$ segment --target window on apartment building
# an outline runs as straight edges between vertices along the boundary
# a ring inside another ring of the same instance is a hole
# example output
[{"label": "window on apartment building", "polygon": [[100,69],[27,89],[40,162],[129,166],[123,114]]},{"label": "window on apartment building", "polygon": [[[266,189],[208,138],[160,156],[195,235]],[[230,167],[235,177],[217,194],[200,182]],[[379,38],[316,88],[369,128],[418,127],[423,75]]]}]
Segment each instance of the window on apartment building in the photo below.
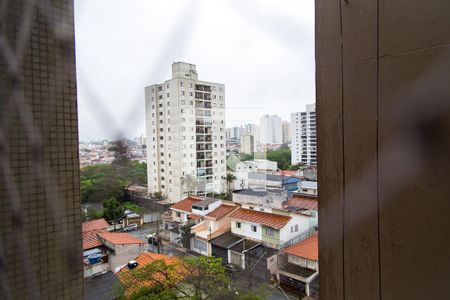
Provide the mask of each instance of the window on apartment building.
[{"label": "window on apartment building", "polygon": [[236,228],[241,228],[241,223],[240,222],[236,222]]},{"label": "window on apartment building", "polygon": [[162,86],[158,86],[158,91],[162,91]]},{"label": "window on apartment building", "polygon": [[162,99],[162,95],[160,95],[159,94],[158,99]]},{"label": "window on apartment building", "polygon": [[290,228],[290,232],[293,233],[294,231],[294,229],[292,225]]},{"label": "window on apartment building", "polygon": [[167,97],[171,96],[170,95],[170,93],[167,93]]},{"label": "window on apartment building", "polygon": [[253,225],[252,224],[251,229],[253,232],[257,232],[257,227]]},{"label": "window on apartment building", "polygon": [[179,217],[181,217],[181,213],[180,212],[176,212],[176,216]]},{"label": "window on apartment building", "polygon": [[299,228],[297,223],[295,226],[295,232],[298,232]]},{"label": "window on apartment building", "polygon": [[182,86],[184,86],[184,82],[180,82],[180,86],[184,87]]}]

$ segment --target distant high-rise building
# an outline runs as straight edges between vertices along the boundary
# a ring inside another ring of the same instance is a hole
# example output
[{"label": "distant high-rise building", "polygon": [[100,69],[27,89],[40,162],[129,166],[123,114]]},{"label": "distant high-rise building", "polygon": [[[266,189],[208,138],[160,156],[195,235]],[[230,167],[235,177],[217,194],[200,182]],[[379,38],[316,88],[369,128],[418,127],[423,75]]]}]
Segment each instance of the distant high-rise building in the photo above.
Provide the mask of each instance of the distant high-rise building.
[{"label": "distant high-rise building", "polygon": [[282,144],[282,131],[281,118],[276,115],[265,115],[260,118],[260,143],[265,144]]},{"label": "distant high-rise building", "polygon": [[291,135],[290,124],[288,121],[283,121],[282,124],[282,143],[284,144],[289,143],[291,139]]},{"label": "distant high-rise building", "polygon": [[317,141],[316,130],[316,119],[315,104],[306,105],[306,111],[294,113],[291,114],[291,135],[292,139],[291,146],[291,158],[292,164],[300,163],[312,164],[316,164],[317,160],[317,150],[316,145]]},{"label": "distant high-rise building", "polygon": [[244,134],[246,135],[242,135],[240,141],[240,152],[242,153],[249,154],[253,154],[254,152],[254,136],[249,134]]},{"label": "distant high-rise building", "polygon": [[243,128],[241,127],[232,127],[226,129],[226,139],[229,140],[239,140],[241,136],[243,133]]},{"label": "distant high-rise building", "polygon": [[254,138],[254,142],[255,148],[258,143],[259,145],[260,135],[260,126],[255,124],[248,123],[243,126],[243,134],[248,134],[253,136]]},{"label": "distant high-rise building", "polygon": [[145,135],[141,135],[141,136],[135,138],[134,141],[139,145],[145,145],[146,143],[146,139]]},{"label": "distant high-rise building", "polygon": [[168,80],[161,84],[155,84],[145,88],[146,100],[147,156],[148,186],[149,193],[161,192],[171,202],[178,202],[187,191],[192,189],[192,180],[196,181],[195,188],[199,193],[210,192],[220,193],[225,191],[225,184],[223,180],[226,174],[226,162],[224,84],[199,81],[195,65],[181,62],[177,62],[172,64],[172,79]]}]

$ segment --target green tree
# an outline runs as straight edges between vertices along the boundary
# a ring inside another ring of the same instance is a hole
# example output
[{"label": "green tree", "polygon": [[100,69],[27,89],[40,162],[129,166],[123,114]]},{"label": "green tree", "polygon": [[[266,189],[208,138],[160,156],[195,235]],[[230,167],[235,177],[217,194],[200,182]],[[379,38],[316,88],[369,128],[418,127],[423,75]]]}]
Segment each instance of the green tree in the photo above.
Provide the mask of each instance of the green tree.
[{"label": "green tree", "polygon": [[119,217],[123,216],[125,208],[123,206],[118,200],[114,198],[110,198],[110,199],[104,201],[103,204],[104,212],[103,210],[104,218],[109,221],[114,221],[114,225],[116,223],[115,222]]},{"label": "green tree", "polygon": [[235,175],[231,173],[227,173],[225,177],[225,178],[227,185],[227,190],[230,195],[231,193],[231,183],[235,180],[237,179]]},{"label": "green tree", "polygon": [[284,146],[279,148],[275,150],[268,150],[266,154],[267,159],[272,161],[276,161],[278,165],[278,168],[282,170],[286,170],[291,164],[291,151],[288,147]]},{"label": "green tree", "polygon": [[250,289],[240,284],[235,284],[229,277],[223,266],[220,258],[201,256],[199,257],[183,257],[168,263],[162,260],[156,260],[149,264],[119,274],[122,284],[122,299],[151,299],[170,300],[174,299],[193,300],[201,300],[205,299],[220,300],[224,299],[239,300],[263,300],[268,299],[268,290],[264,285],[256,289]]}]

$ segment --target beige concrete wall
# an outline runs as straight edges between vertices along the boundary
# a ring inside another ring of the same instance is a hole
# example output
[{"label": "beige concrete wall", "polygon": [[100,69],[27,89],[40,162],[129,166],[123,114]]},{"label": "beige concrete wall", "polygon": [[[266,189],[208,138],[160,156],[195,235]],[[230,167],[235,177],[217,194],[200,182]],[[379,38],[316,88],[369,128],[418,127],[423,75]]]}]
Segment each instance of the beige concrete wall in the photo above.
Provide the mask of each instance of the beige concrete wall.
[{"label": "beige concrete wall", "polygon": [[400,0],[396,1],[382,0],[342,1],[316,0],[316,43],[319,179],[320,269],[320,299],[443,299],[450,294],[449,285],[445,283],[450,267],[450,255],[447,244],[450,239],[450,203],[447,198],[450,192],[448,165],[450,149],[450,100],[450,32],[450,1]]}]

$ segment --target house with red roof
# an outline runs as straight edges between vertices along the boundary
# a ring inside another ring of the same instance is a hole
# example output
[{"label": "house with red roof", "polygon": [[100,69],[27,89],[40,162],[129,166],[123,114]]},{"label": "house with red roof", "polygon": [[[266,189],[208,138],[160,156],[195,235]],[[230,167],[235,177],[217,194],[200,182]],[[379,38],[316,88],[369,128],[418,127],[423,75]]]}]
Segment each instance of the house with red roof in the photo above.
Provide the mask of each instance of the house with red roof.
[{"label": "house with red roof", "polygon": [[281,248],[299,235],[311,229],[310,220],[310,215],[295,214],[280,210],[260,211],[257,207],[245,206],[233,212],[229,217],[231,220],[231,233],[257,241],[259,241],[270,247],[277,248]]},{"label": "house with red roof", "polygon": [[278,253],[274,259],[272,260],[276,262],[273,268],[269,268],[269,271],[276,276],[278,282],[282,287],[297,293],[300,296],[318,297],[319,256],[318,255],[318,234],[315,233],[295,244],[291,245]]},{"label": "house with red roof", "polygon": [[84,278],[88,277],[108,271],[113,271],[119,266],[124,264],[141,253],[145,250],[145,242],[127,233],[122,233],[108,232],[107,229],[109,225],[104,218],[82,223],[83,254],[84,272]]},{"label": "house with red roof", "polygon": [[220,205],[212,211],[205,214],[200,222],[191,228],[191,233],[195,235],[191,239],[191,250],[204,255],[211,255],[211,247],[210,240],[226,232],[230,231],[231,223],[229,216],[240,207],[231,202],[223,203],[225,202],[220,201]]},{"label": "house with red roof", "polygon": [[171,224],[168,227],[170,232],[169,236],[172,243],[181,244],[181,237],[180,226],[190,223],[193,225],[190,232],[195,236],[184,246],[203,255],[211,255],[211,247],[208,241],[230,229],[230,220],[226,217],[233,211],[238,208],[234,203],[224,201],[220,199],[195,196],[189,196],[184,199],[174,204],[170,207],[172,214],[171,220],[164,221]]}]

